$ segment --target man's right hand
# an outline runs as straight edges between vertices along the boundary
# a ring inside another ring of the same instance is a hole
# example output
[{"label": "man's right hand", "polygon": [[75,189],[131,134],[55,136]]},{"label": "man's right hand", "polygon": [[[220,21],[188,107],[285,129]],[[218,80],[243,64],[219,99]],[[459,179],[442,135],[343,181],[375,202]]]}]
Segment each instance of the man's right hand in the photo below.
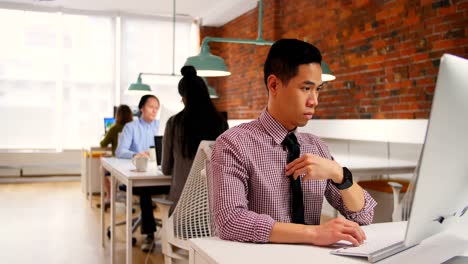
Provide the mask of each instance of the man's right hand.
[{"label": "man's right hand", "polygon": [[322,246],[330,245],[342,240],[349,241],[355,246],[361,245],[366,238],[366,236],[360,226],[356,223],[343,218],[337,218],[320,225],[308,225],[289,223],[275,222],[270,235],[270,242],[277,243],[293,243],[310,244]]},{"label": "man's right hand", "polygon": [[342,218],[335,218],[319,226],[314,226],[314,232],[312,244],[321,246],[330,245],[337,242],[341,240],[349,241],[355,246],[361,245],[366,238],[366,236],[364,232],[358,224],[349,220]]}]

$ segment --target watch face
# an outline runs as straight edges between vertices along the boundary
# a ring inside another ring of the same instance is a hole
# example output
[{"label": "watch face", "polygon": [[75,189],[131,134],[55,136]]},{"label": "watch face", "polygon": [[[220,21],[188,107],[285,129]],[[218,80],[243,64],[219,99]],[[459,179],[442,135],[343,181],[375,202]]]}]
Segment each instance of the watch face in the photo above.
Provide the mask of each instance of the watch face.
[{"label": "watch face", "polygon": [[351,180],[352,182],[352,174],[350,170],[346,167],[343,167],[343,172],[345,180],[346,181]]},{"label": "watch face", "polygon": [[343,167],[343,182],[340,184],[335,184],[335,185],[338,189],[343,190],[348,188],[352,186],[353,182],[351,170],[350,172],[349,169],[345,167]]}]

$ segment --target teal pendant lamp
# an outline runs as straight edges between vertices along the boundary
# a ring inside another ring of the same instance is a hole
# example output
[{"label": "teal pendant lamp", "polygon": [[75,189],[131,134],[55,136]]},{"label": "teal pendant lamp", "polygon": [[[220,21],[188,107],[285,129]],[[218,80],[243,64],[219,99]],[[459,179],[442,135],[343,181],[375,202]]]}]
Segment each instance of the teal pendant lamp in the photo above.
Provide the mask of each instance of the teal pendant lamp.
[{"label": "teal pendant lamp", "polygon": [[142,83],[142,80],[141,75],[144,73],[139,73],[138,78],[136,83],[132,83],[129,88],[128,91],[132,93],[136,93],[134,92],[141,93],[146,93],[151,92],[151,87],[148,85],[144,83]]},{"label": "teal pendant lamp", "polygon": [[322,61],[321,65],[322,69],[322,82],[326,82],[331,81],[336,79],[336,78],[332,73],[329,67],[326,63]]},{"label": "teal pendant lamp", "polygon": [[198,56],[194,56],[190,57],[186,60],[185,65],[191,65],[195,67],[199,76],[212,77],[227,76],[231,74],[228,70],[226,65],[224,61],[221,57],[210,54],[210,49],[208,45],[202,45],[200,54]]},{"label": "teal pendant lamp", "polygon": [[270,41],[266,41],[262,39],[262,26],[263,4],[263,0],[259,0],[258,36],[256,40],[239,39],[231,38],[205,37],[202,42],[199,55],[190,57],[186,60],[185,65],[191,65],[195,67],[199,76],[210,77],[214,77],[227,76],[231,74],[227,68],[225,62],[221,57],[217,56],[211,54],[208,44],[210,42],[236,43],[243,44],[268,45],[272,45],[274,42]]}]

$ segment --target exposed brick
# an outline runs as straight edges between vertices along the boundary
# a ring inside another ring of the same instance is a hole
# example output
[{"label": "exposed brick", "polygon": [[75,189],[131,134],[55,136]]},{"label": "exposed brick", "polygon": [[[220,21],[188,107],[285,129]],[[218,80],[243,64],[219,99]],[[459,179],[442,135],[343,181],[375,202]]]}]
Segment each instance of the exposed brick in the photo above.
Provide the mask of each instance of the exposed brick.
[{"label": "exposed brick", "polygon": [[422,6],[431,5],[433,1],[434,0],[420,0],[420,5]]},{"label": "exposed brick", "polygon": [[383,112],[390,112],[394,110],[394,106],[392,105],[382,105],[384,106],[380,106],[380,111]]},{"label": "exposed brick", "polygon": [[438,14],[443,16],[448,15],[454,14],[456,11],[456,6],[454,5],[444,8],[442,8],[438,9]]},{"label": "exposed brick", "polygon": [[414,112],[402,112],[400,113],[395,113],[394,118],[403,119],[414,119],[415,117]]},{"label": "exposed brick", "polygon": [[[446,39],[450,39],[454,38],[455,39],[464,38],[466,37],[465,33],[465,29],[467,28],[454,28],[456,29],[452,29],[448,30],[446,34],[444,34],[444,38]],[[467,21],[467,25],[464,26],[468,26],[468,19]]]},{"label": "exposed brick", "polygon": [[[299,38],[316,45],[336,76],[336,80],[327,84],[321,93],[315,118],[428,118],[441,56],[444,52],[468,58],[468,28],[465,21],[468,16],[468,1],[403,0],[381,1],[364,0],[348,1],[320,1],[298,0],[292,6],[288,0],[264,0],[263,39],[274,40],[285,37]],[[220,43],[211,43],[210,47],[213,54],[223,57],[232,74],[228,77],[219,78],[210,78],[210,82],[215,79],[215,86],[220,96],[215,102],[218,109],[228,112],[230,118],[255,118],[264,107],[268,99],[263,80],[263,64],[269,47],[242,44]],[[202,28],[201,32],[202,36],[224,37],[248,39],[255,39],[257,32],[257,10],[254,9],[219,28]]]},{"label": "exposed brick", "polygon": [[432,6],[433,9],[437,9],[438,8],[450,6],[450,1],[448,0],[439,0],[437,1],[433,1]]}]

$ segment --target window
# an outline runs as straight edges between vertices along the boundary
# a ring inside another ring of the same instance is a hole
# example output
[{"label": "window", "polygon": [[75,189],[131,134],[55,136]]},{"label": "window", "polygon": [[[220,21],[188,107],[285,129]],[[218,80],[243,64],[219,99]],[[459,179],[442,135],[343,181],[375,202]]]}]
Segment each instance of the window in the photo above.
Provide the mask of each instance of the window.
[{"label": "window", "polygon": [[103,132],[102,117],[113,115],[114,93],[114,26],[112,17],[91,16],[56,13],[10,10],[0,9],[0,34],[6,37],[0,43],[0,114],[2,118],[2,129],[0,133],[0,148],[13,149],[47,149],[78,148],[98,142]]},{"label": "window", "polygon": [[63,148],[81,148],[82,146],[98,144],[104,132],[103,117],[113,117],[115,82],[114,66],[115,48],[115,33],[114,19],[102,16],[63,15],[63,58],[61,68],[63,72],[63,93],[62,120]]},{"label": "window", "polygon": [[57,48],[58,38],[56,26],[58,17],[56,14],[7,10],[0,9],[0,34],[4,37],[0,44],[0,114],[2,118],[0,134],[0,148],[54,148],[57,144],[57,119],[56,112],[57,88],[56,90],[58,63]]},{"label": "window", "polygon": [[143,18],[124,16],[121,23],[122,27],[121,50],[121,101],[126,104],[133,105],[138,102],[141,95],[129,95],[126,92],[130,84],[136,82],[139,72],[172,74],[174,65],[174,73],[179,76],[151,76],[145,75],[142,77],[143,81],[151,86],[152,90],[160,100],[161,104],[168,108],[172,109],[176,112],[184,107],[178,94],[177,87],[180,77],[180,69],[184,64],[187,57],[193,55],[193,49],[194,43],[198,43],[192,34],[194,30],[192,21],[186,18],[177,18],[175,26],[175,57],[173,61],[173,22],[172,18],[163,18],[159,19]]},{"label": "window", "polygon": [[[113,116],[113,107],[123,103],[135,108],[141,95],[127,95],[126,91],[131,83],[135,82],[140,72],[161,73],[169,74],[174,73],[179,75],[186,58],[198,52],[198,29],[191,19],[186,17],[178,17],[176,24],[175,58],[173,60],[173,18],[123,16],[120,23],[120,16],[81,13],[77,14],[0,9],[0,34],[5,37],[0,42],[0,114],[1,118],[0,149],[76,149],[86,146],[98,144],[104,132],[103,118]],[[177,91],[177,86],[180,76],[144,76],[144,82],[150,84],[166,109],[176,112],[183,106]]]}]

